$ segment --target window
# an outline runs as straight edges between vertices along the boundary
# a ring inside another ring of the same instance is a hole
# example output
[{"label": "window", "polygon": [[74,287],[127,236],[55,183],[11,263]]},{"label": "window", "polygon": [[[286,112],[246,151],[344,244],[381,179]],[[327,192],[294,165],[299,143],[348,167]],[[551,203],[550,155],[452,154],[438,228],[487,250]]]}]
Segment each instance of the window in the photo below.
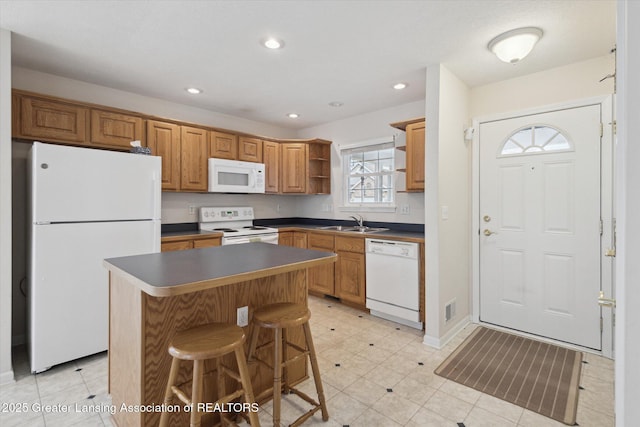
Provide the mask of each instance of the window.
[{"label": "window", "polygon": [[341,151],[341,156],[343,160],[344,174],[344,181],[345,207],[392,207],[394,203],[394,142],[385,142],[353,148],[348,148]]},{"label": "window", "polygon": [[558,130],[549,126],[537,125],[521,129],[513,133],[504,143],[500,152],[500,157],[507,156],[555,152],[572,151],[573,148],[567,138]]}]

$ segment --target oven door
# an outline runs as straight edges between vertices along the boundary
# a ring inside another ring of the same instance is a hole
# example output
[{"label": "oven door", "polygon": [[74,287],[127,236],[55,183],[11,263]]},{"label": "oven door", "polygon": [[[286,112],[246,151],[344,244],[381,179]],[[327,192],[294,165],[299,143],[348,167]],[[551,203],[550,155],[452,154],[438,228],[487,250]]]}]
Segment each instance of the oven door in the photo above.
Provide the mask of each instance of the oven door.
[{"label": "oven door", "polygon": [[278,244],[278,233],[268,233],[270,234],[254,235],[245,236],[223,237],[222,240],[222,245],[240,244],[256,242],[262,242],[272,244]]},{"label": "oven door", "polygon": [[231,160],[211,158],[208,163],[209,179],[208,192],[237,193],[265,193],[264,168],[264,164]]}]

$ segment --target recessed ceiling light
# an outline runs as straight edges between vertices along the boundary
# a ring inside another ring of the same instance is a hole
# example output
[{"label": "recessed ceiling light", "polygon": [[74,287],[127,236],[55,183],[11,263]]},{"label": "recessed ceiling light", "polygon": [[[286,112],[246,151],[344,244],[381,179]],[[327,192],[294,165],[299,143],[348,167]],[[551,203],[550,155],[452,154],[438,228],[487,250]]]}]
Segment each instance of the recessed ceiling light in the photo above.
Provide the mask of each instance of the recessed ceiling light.
[{"label": "recessed ceiling light", "polygon": [[203,92],[203,90],[194,87],[190,87],[186,89],[187,92],[191,94],[199,94]]},{"label": "recessed ceiling light", "polygon": [[328,105],[332,107],[340,107],[344,105],[344,103],[339,101],[332,101],[334,102],[330,102]]},{"label": "recessed ceiling light", "polygon": [[300,114],[294,113],[289,113],[288,112],[287,117],[294,119],[301,117],[298,115]]},{"label": "recessed ceiling light", "polygon": [[393,88],[397,90],[401,90],[407,87],[409,85],[401,82],[394,85],[393,84]]},{"label": "recessed ceiling light", "polygon": [[266,48],[271,49],[279,49],[283,47],[285,43],[281,40],[274,38],[268,38],[263,40],[263,44]]}]

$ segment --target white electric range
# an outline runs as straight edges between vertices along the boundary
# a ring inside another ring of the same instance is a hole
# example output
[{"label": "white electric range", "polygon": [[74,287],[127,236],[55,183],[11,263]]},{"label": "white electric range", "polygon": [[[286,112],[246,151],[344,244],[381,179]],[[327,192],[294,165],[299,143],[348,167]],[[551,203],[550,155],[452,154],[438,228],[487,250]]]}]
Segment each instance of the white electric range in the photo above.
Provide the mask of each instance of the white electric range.
[{"label": "white electric range", "polygon": [[199,214],[199,229],[205,231],[217,231],[223,233],[222,241],[222,245],[239,244],[255,242],[264,242],[272,244],[278,244],[278,229],[253,225],[254,215],[253,207],[201,207]]}]

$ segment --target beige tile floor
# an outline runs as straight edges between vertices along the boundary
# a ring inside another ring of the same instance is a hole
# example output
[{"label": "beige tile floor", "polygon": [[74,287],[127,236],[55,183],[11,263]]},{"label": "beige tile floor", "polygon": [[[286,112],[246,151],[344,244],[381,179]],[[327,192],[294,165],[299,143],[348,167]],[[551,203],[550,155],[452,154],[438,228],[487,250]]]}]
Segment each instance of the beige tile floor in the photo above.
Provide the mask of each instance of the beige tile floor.
[{"label": "beige tile floor", "polygon": [[[433,371],[462,341],[476,326],[471,324],[441,351],[422,345],[422,334],[418,331],[359,312],[332,301],[311,297],[309,302],[312,313],[311,323],[331,419],[324,424],[318,413],[304,425],[311,426],[389,427],[396,426],[443,426],[456,427],[461,422],[467,427],[532,426],[539,427],[564,425],[532,412],[436,376]],[[1,427],[20,426],[110,426],[114,424],[108,411],[110,399],[107,393],[107,361],[104,353],[64,364],[37,375],[30,375],[25,349],[18,348],[14,353],[15,384],[0,386],[0,423]],[[613,398],[613,361],[587,353],[583,368],[577,421],[580,426],[608,427],[614,425]],[[296,397],[284,396],[281,421],[289,423],[307,408]],[[259,415],[263,426],[271,425],[271,403],[261,406]],[[308,380],[300,387],[313,397],[315,392],[312,381]],[[71,405],[72,413],[58,413],[54,409]],[[26,412],[15,411],[26,407]]]}]

